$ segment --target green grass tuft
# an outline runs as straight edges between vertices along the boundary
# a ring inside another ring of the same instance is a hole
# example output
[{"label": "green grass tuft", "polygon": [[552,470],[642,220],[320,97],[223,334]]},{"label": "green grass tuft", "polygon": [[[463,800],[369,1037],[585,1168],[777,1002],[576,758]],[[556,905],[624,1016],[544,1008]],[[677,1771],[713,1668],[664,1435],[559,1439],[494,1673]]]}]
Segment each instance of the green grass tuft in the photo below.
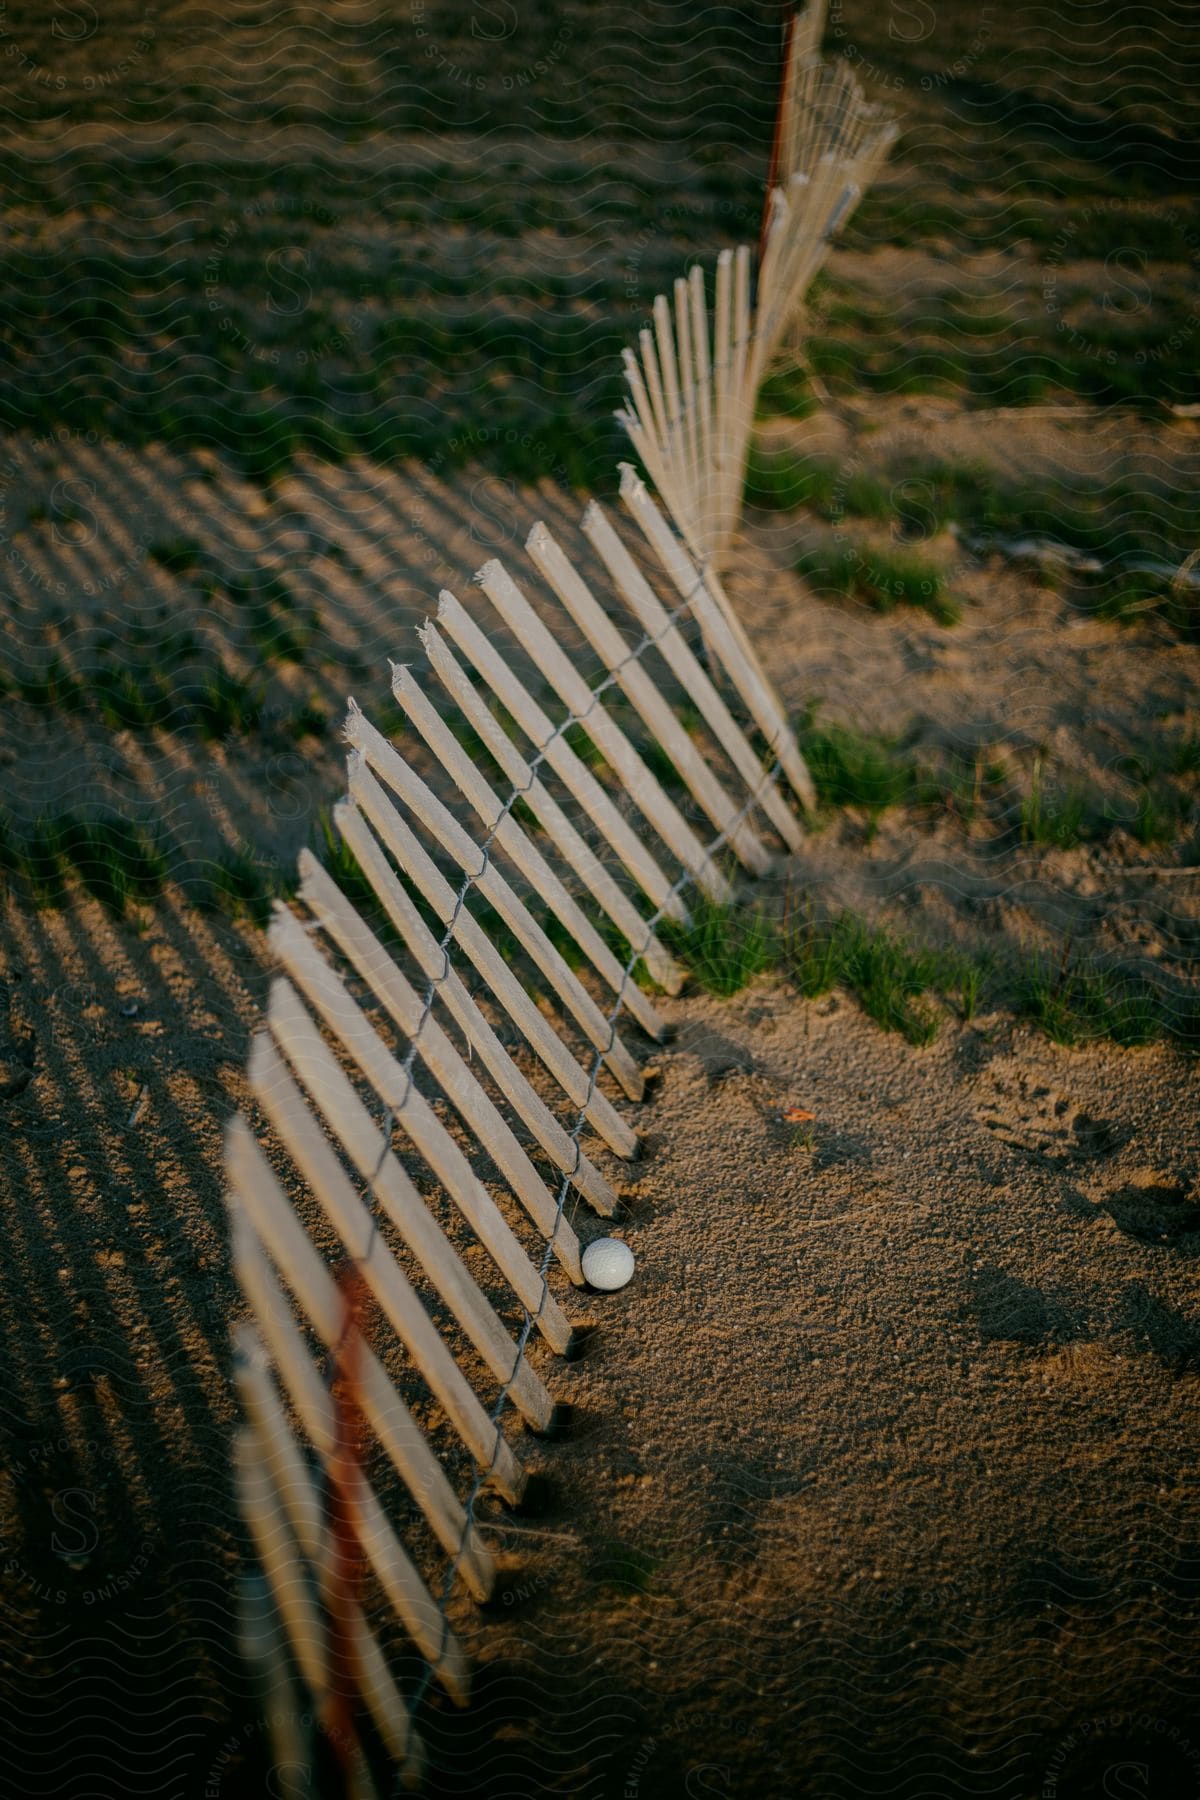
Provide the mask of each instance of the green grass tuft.
[{"label": "green grass tuft", "polygon": [[756,443],[750,448],[744,496],[748,504],[765,509],[790,511],[803,506],[826,520],[849,516],[883,522],[897,515],[897,503],[892,484],[865,471],[846,472],[841,464],[830,459],[799,456],[785,450],[766,448]]},{"label": "green grass tuft", "polygon": [[748,504],[765,509],[789,511],[806,505],[826,517],[837,490],[838,473],[836,464],[824,459],[800,457],[787,452],[769,451],[754,443],[748,457],[745,487],[745,497]]},{"label": "green grass tuft", "polygon": [[148,730],[177,723],[182,707],[181,697],[161,676],[150,670],[104,666],[96,671],[92,684],[92,693],[104,722],[113,730]]},{"label": "green grass tuft", "polygon": [[1178,776],[1183,776],[1200,773],[1200,732],[1192,731],[1174,741],[1169,748],[1166,761],[1166,766],[1170,772]]},{"label": "green grass tuft", "polygon": [[350,847],[338,832],[329,808],[323,806],[318,812],[313,834],[315,852],[340,889],[352,903],[373,913],[378,909],[379,902],[369,880]]},{"label": "green grass tuft", "polygon": [[195,903],[203,910],[221,913],[232,919],[248,918],[260,929],[264,929],[269,921],[272,899],[286,891],[276,869],[259,861],[248,851],[234,849],[225,851],[206,868]]},{"label": "green grass tuft", "polygon": [[572,723],[562,735],[563,741],[585,765],[595,773],[600,774],[608,770],[608,765],[604,755],[580,723]]},{"label": "green grass tuft", "polygon": [[810,910],[798,920],[785,921],[780,943],[780,963],[804,996],[815,999],[840,984],[854,993],[866,1012],[887,1031],[898,1031],[912,1044],[927,1045],[938,1035],[937,1015],[919,1000],[945,971],[945,961],[930,951],[912,949],[884,927],[873,927],[849,911],[828,920],[817,921]]},{"label": "green grass tuft", "polygon": [[85,815],[68,812],[40,817],[31,827],[19,827],[10,819],[0,817],[0,869],[8,879],[18,882],[37,906],[61,905],[75,881],[117,916],[125,916],[133,905],[153,899],[167,882],[168,851],[159,837],[116,813]]},{"label": "green grass tuft", "polygon": [[1015,998],[1018,1014],[1036,1022],[1054,1042],[1071,1045],[1107,1037],[1124,1046],[1133,1047],[1154,1041],[1169,1026],[1159,997],[1146,982],[1103,967],[1083,966],[1074,955],[1069,937],[1057,959],[1045,953],[1031,953],[1019,964],[1016,973]]},{"label": "green grass tuft", "polygon": [[843,541],[801,554],[794,566],[816,592],[859,599],[879,612],[888,613],[901,604],[926,610],[940,625],[952,625],[961,617],[960,607],[947,590],[944,576],[935,566],[909,552],[890,551],[864,544]]},{"label": "green grass tuft", "polygon": [[1071,848],[1083,841],[1089,813],[1088,799],[1083,790],[1074,786],[1061,791],[1046,788],[1043,776],[1043,759],[1039,757],[1035,759],[1030,791],[1022,800],[1020,813],[1022,838],[1027,842],[1060,848]]},{"label": "green grass tuft", "polygon": [[859,733],[852,728],[834,723],[827,725],[817,724],[817,703],[810,703],[798,723],[797,738],[822,803],[831,806],[861,806],[874,814],[917,797],[922,787],[915,762],[890,739]]},{"label": "green grass tuft", "polygon": [[769,927],[760,912],[734,905],[723,905],[703,895],[698,895],[691,907],[691,919],[687,927],[673,921],[665,921],[660,932],[663,942],[686,964],[705,991],[724,997],[738,992],[773,963],[774,948]]},{"label": "green grass tuft", "polygon": [[201,736],[210,741],[221,739],[236,731],[250,731],[256,728],[262,719],[265,694],[261,684],[247,682],[218,665],[204,679],[191,701],[192,710]]}]

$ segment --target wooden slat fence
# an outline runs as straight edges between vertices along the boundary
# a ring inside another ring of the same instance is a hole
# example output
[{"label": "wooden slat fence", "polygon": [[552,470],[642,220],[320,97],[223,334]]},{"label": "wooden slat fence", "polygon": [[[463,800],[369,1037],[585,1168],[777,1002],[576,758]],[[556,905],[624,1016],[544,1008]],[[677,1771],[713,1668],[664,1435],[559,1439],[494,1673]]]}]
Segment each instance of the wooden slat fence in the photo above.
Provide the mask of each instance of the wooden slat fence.
[{"label": "wooden slat fence", "polygon": [[[748,245],[719,253],[711,289],[699,264],[674,283],[673,296],[659,295],[653,305],[653,326],[640,331],[638,349],[623,352],[630,404],[616,415],[693,556],[710,572],[722,567],[738,522],[759,389],[803,308],[804,297],[832,244],[883,163],[899,131],[886,111],[869,103],[844,61],[825,63],[818,53],[825,17],[825,0],[814,0],[790,25],[780,97],[775,152],[756,269]],[[716,586],[712,592],[732,625],[736,619]]]},{"label": "wooden slat fence", "polygon": [[[496,1574],[475,1510],[484,1492],[517,1504],[528,1479],[514,1429],[553,1433],[556,1410],[536,1342],[553,1358],[572,1350],[570,1290],[583,1284],[576,1206],[610,1218],[618,1200],[597,1157],[636,1158],[638,1136],[621,1106],[641,1099],[644,1079],[626,1029],[658,1040],[665,1027],[636,970],[676,993],[684,975],[663,934],[689,918],[689,895],[727,902],[734,866],[759,876],[802,840],[793,802],[810,803],[812,786],[781,706],[744,634],[731,631],[705,580],[633,471],[623,471],[626,537],[594,501],[584,513],[582,539],[605,586],[598,591],[543,523],[529,534],[526,570],[491,561],[476,576],[486,613],[444,590],[420,635],[428,667],[392,666],[392,691],[407,727],[394,742],[351,701],[347,793],[333,813],[348,859],[338,878],[309,851],[300,854],[299,908],[277,904],[268,939],[280,967],[248,1066],[250,1093],[271,1141],[237,1118],[228,1131],[227,1170],[234,1262],[249,1316],[238,1328],[238,1377],[246,1421],[237,1450],[239,1494],[268,1599],[271,1690],[295,1693],[290,1729],[310,1705],[337,1749],[347,1793],[368,1793],[381,1758],[418,1780],[423,1750],[411,1720],[432,1682],[460,1705],[468,1697],[467,1659],[447,1615],[460,1594],[485,1600]],[[428,1529],[421,1551],[407,1547],[346,1439],[338,1396],[350,1384],[362,1430]],[[404,1695],[379,1644],[383,1615],[400,1623],[425,1671]],[[335,1270],[359,1280],[375,1325],[359,1330]],[[566,644],[598,659],[590,683]]]}]

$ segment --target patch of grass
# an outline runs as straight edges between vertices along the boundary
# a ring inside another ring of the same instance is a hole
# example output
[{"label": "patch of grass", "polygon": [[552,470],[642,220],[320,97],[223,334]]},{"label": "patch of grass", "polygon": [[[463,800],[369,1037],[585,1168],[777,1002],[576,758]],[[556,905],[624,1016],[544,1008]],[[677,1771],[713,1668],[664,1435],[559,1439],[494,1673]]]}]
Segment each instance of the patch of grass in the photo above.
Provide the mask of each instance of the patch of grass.
[{"label": "patch of grass", "polygon": [[793,566],[818,593],[859,599],[878,612],[887,613],[899,605],[910,605],[927,611],[939,624],[952,625],[961,616],[959,606],[947,590],[944,576],[935,566],[909,552],[898,552],[844,540],[802,553]]},{"label": "patch of grass", "polygon": [[66,812],[39,818],[32,826],[21,828],[9,818],[0,818],[0,870],[20,884],[37,905],[60,905],[75,880],[116,916],[125,916],[133,905],[153,899],[166,884],[168,855],[161,838],[116,813],[81,814]]},{"label": "patch of grass", "polygon": [[1060,848],[1071,848],[1083,841],[1089,815],[1088,797],[1080,787],[1072,786],[1060,791],[1046,787],[1043,774],[1044,760],[1039,756],[1034,763],[1029,793],[1022,800],[1020,812],[1021,834],[1024,841]]},{"label": "patch of grass", "polygon": [[937,1035],[938,1020],[928,1007],[918,1004],[918,997],[926,993],[938,977],[941,967],[934,953],[908,947],[886,929],[870,927],[852,915],[844,915],[841,924],[841,980],[853,991],[868,1014],[887,1031],[897,1031],[915,1045],[929,1045]]},{"label": "patch of grass", "polygon": [[1166,765],[1170,772],[1178,776],[1200,774],[1200,732],[1192,731],[1174,740],[1169,747]]},{"label": "patch of grass", "polygon": [[780,965],[806,999],[816,999],[828,994],[838,983],[841,966],[839,936],[832,922],[817,922],[810,901],[797,918],[792,916],[789,905],[782,924],[779,949]]},{"label": "patch of grass", "polygon": [[104,722],[113,730],[150,730],[179,723],[183,704],[182,695],[152,669],[143,667],[119,667],[107,665],[97,670],[92,680],[91,691]]},{"label": "patch of grass", "polygon": [[150,899],[161,891],[167,876],[167,857],[160,841],[127,819],[115,815],[91,819],[72,818],[64,824],[60,837],[62,859],[76,871],[84,887],[113,911],[123,915],[133,903]]},{"label": "patch of grass", "polygon": [[6,888],[17,884],[37,906],[48,905],[61,900],[65,884],[54,839],[46,829],[46,821],[40,819],[31,827],[20,828],[6,813],[0,813],[0,872],[4,876]]},{"label": "patch of grass", "polygon": [[251,853],[238,849],[224,852],[206,868],[195,902],[202,910],[217,912],[234,919],[248,918],[261,930],[269,921],[272,899],[285,892],[276,870],[256,860]]},{"label": "patch of grass", "polygon": [[562,735],[563,741],[585,765],[595,773],[600,774],[608,770],[608,764],[602,753],[581,724],[573,723]]},{"label": "patch of grass", "polygon": [[913,944],[886,926],[874,925],[850,910],[819,918],[810,900],[795,909],[788,900],[781,920],[771,921],[750,909],[698,901],[690,928],[670,927],[661,934],[703,988],[722,997],[737,992],[757,975],[773,968],[786,976],[805,999],[818,999],[840,986],[855,996],[869,1018],[918,1047],[933,1043],[941,1026],[934,996],[953,1002],[964,1023],[975,1018],[982,1003],[1011,1005],[1018,1016],[1033,1021],[1055,1041],[1069,1045],[1102,1037],[1131,1048],[1168,1036],[1185,1048],[1200,1051],[1200,1005],[1179,996],[1169,1005],[1146,980],[1078,959],[1068,938],[1057,956],[1031,952],[1010,969],[987,953],[968,953]]},{"label": "patch of grass", "polygon": [[813,389],[808,371],[803,365],[796,365],[777,369],[768,374],[759,391],[758,404],[763,416],[782,415],[794,420],[807,418],[819,410],[819,403]]},{"label": "patch of grass", "polygon": [[665,921],[659,931],[663,941],[689,968],[704,991],[725,997],[736,993],[772,965],[774,949],[770,927],[760,912],[750,908],[721,904],[699,893],[690,907],[691,921],[686,927],[674,921]]},{"label": "patch of grass", "polygon": [[983,971],[979,964],[967,957],[960,959],[958,978],[958,991],[962,1020],[967,1023],[971,1022],[977,1013],[983,985]]},{"label": "patch of grass", "polygon": [[929,459],[906,464],[894,489],[898,519],[914,534],[929,536],[953,522],[970,535],[987,539],[1043,538],[1096,558],[1104,567],[1099,575],[1059,577],[1073,581],[1098,616],[1131,625],[1152,612],[1189,639],[1200,637],[1200,591],[1139,565],[1154,561],[1176,568],[1200,539],[1200,504],[1192,491],[1124,478],[1099,486],[1065,479],[1040,483],[1004,481],[985,465]]},{"label": "patch of grass", "polygon": [[754,442],[749,453],[745,487],[745,498],[749,504],[766,509],[790,511],[802,506],[809,506],[825,515],[837,489],[837,464],[824,459],[799,457],[786,452],[769,451]]},{"label": "patch of grass", "polygon": [[879,817],[889,808],[902,805],[939,809],[966,825],[985,813],[987,801],[1005,779],[1004,767],[983,747],[970,756],[951,748],[926,761],[897,738],[861,732],[843,724],[819,721],[819,701],[809,701],[796,723],[796,737],[811,772],[820,802],[827,807],[854,806],[864,808],[870,817],[872,834]]},{"label": "patch of grass", "polygon": [[638,746],[640,757],[666,792],[679,794],[687,791],[686,784],[668,753],[656,739],[648,739]]},{"label": "patch of grass", "polygon": [[1138,785],[1136,793],[1124,806],[1109,799],[1104,808],[1105,823],[1125,828],[1144,845],[1150,846],[1169,842],[1191,818],[1196,803],[1186,772],[1181,776],[1176,771],[1178,746],[1167,745],[1152,751],[1144,758],[1134,754],[1123,761],[1121,772]]},{"label": "patch of grass", "polygon": [[1018,1014],[1037,1023],[1054,1042],[1070,1045],[1106,1037],[1123,1046],[1134,1047],[1152,1042],[1169,1026],[1159,997],[1146,982],[1118,972],[1080,963],[1068,937],[1058,958],[1042,953],[1032,953],[1023,960],[1016,972],[1015,1000]]},{"label": "patch of grass", "polygon": [[[45,711],[80,712],[93,707],[110,731],[197,730],[208,741],[255,729],[264,722],[264,686],[233,675],[219,663],[196,677],[172,681],[162,671],[194,657],[198,646],[192,633],[177,631],[144,646],[127,633],[128,654],[123,660],[102,662],[86,679],[73,674],[59,658],[23,674],[0,678],[0,688]],[[280,723],[286,733],[296,738],[325,731],[329,717],[314,698]]]},{"label": "patch of grass", "polygon": [[259,572],[251,578],[227,579],[224,585],[230,599],[241,609],[250,638],[266,662],[304,663],[309,650],[314,630],[312,618],[299,618],[295,602],[287,587],[277,575]]},{"label": "patch of grass", "polygon": [[[855,516],[892,521],[900,537],[928,540],[953,522],[969,535],[985,538],[1043,538],[1103,561],[1103,573],[1082,578],[1044,568],[1040,577],[1047,586],[1070,578],[1099,616],[1129,625],[1154,612],[1188,638],[1200,637],[1200,592],[1138,565],[1152,560],[1176,567],[1200,539],[1200,504],[1192,492],[1123,478],[1103,486],[1063,480],[1041,483],[1005,481],[984,463],[910,458],[879,476],[865,472],[839,480],[837,464],[756,446],[748,466],[747,497],[753,504],[790,509],[802,505],[824,518]],[[836,554],[827,549],[810,554],[810,567],[800,569],[836,592],[853,593],[876,604],[921,603],[938,596],[912,595],[912,574],[888,568],[887,554],[842,543]]]},{"label": "patch of grass", "polygon": [[589,961],[572,934],[555,913],[548,909],[543,910],[539,922],[551,943],[562,957],[568,968],[577,973],[589,965]]},{"label": "patch of grass", "polygon": [[944,766],[936,775],[928,776],[920,783],[923,797],[936,797],[949,813],[969,825],[983,814],[986,795],[1004,782],[1004,769],[997,761],[989,758],[985,750],[981,749],[969,757],[953,750],[948,753]]},{"label": "patch of grass", "polygon": [[945,972],[946,964],[935,952],[911,948],[884,927],[873,927],[850,911],[819,922],[810,910],[799,918],[785,921],[780,942],[780,964],[806,998],[815,998],[841,984],[854,993],[866,1012],[887,1031],[899,1031],[911,1044],[927,1045],[938,1035],[937,1015],[920,1000]]},{"label": "patch of grass", "polygon": [[765,509],[792,510],[804,505],[825,520],[850,516],[880,521],[893,517],[896,505],[891,484],[861,470],[846,474],[841,465],[830,459],[796,456],[787,451],[769,450],[755,442],[748,458],[745,497],[749,504]]},{"label": "patch of grass", "polygon": [[1144,982],[1130,980],[1111,983],[1105,1021],[1106,1035],[1124,1047],[1139,1047],[1155,1041],[1163,1032],[1167,1022],[1158,995]]},{"label": "patch of grass", "polygon": [[[1163,290],[1146,320],[1119,319],[1098,309],[1091,292],[1082,286],[1062,294],[1063,310],[1033,315],[1026,309],[999,312],[971,304],[949,291],[894,305],[854,300],[829,304],[825,288],[819,326],[806,341],[808,365],[836,394],[869,391],[890,394],[937,392],[965,396],[979,405],[1021,406],[1074,394],[1098,404],[1150,405],[1158,401],[1181,402],[1196,399],[1194,356],[1189,361],[1189,303],[1184,283],[1174,292]],[[881,195],[877,189],[855,218],[855,229]],[[961,224],[953,210],[946,217],[955,236],[962,238]],[[764,392],[763,398],[779,409],[781,397]]]},{"label": "patch of grass", "polygon": [[352,903],[372,913],[378,910],[378,901],[373,888],[353,852],[337,830],[330,809],[323,806],[319,811],[313,829],[313,847],[317,856],[343,893]]},{"label": "patch of grass", "polygon": [[260,684],[247,682],[218,664],[203,680],[190,702],[192,712],[202,737],[210,741],[221,739],[237,731],[249,731],[255,729],[263,718],[264,690]]},{"label": "patch of grass", "polygon": [[1136,839],[1146,847],[1168,842],[1175,834],[1179,827],[1182,809],[1175,794],[1167,789],[1155,786],[1146,786],[1138,795],[1130,827]]},{"label": "patch of grass", "polygon": [[[629,966],[631,955],[631,945],[607,914],[603,915],[596,920],[597,929],[623,970]],[[652,995],[662,995],[664,990],[649,972],[644,961],[640,958],[633,964],[632,979],[641,990]]]},{"label": "patch of grass", "polygon": [[861,806],[874,815],[915,797],[920,787],[917,765],[892,739],[860,733],[848,726],[831,723],[826,725],[817,723],[818,704],[811,702],[798,722],[796,736],[822,803],[831,806]]}]

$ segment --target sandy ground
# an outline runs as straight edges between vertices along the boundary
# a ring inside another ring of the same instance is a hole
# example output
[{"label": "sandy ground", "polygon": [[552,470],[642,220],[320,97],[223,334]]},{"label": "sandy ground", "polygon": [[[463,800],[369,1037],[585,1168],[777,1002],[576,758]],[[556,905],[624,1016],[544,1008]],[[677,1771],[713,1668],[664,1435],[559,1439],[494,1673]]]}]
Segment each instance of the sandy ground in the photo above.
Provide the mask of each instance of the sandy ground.
[{"label": "sandy ground", "polygon": [[[1000,1014],[954,1023],[923,1052],[886,1036],[840,995],[812,1005],[769,981],[728,1002],[694,995],[663,1004],[678,1033],[666,1049],[643,1048],[658,1077],[636,1117],[647,1155],[629,1169],[606,1163],[626,1199],[640,1273],[621,1297],[567,1297],[579,1321],[598,1325],[583,1361],[542,1367],[575,1419],[565,1442],[522,1445],[551,1488],[540,1515],[497,1524],[507,1582],[486,1615],[455,1607],[480,1675],[468,1720],[429,1714],[436,1791],[459,1794],[1041,1794],[1050,1768],[1063,1795],[1089,1793],[1097,1744],[1112,1764],[1150,1760],[1157,1781],[1194,1781],[1196,1505],[1192,1467],[1200,1346],[1192,1258],[1200,1246],[1193,1066],[1169,1050],[1059,1049]],[[232,1417],[226,1330],[238,1307],[225,1252],[218,1147],[270,972],[259,933],[198,914],[177,891],[123,927],[89,903],[35,915],[10,902],[5,925],[5,1159],[14,1234],[4,1263],[9,1461],[3,1528],[15,1661],[6,1685],[14,1749],[50,1790],[94,1792],[115,1765],[184,1795],[243,1791],[264,1739],[231,1643],[237,1539],[226,1483]],[[836,715],[873,728],[984,736],[1019,758],[1048,732],[1071,763],[1101,772],[1104,723],[1135,738],[1161,714],[1186,720],[1197,654],[1156,633],[1090,622],[1016,572],[964,568],[965,622],[949,631],[914,613],[881,618],[806,596],[785,566],[788,522],[751,520],[730,585],[792,704],[820,692]],[[791,881],[942,941],[1024,943],[1070,930],[1101,943],[1132,918],[1135,956],[1186,977],[1195,933],[1194,882],[1162,890],[1124,871],[1148,853],[1120,837],[1075,853],[996,847],[954,824],[896,814],[869,843],[852,814],[829,823],[769,888]],[[337,793],[337,747],[305,769],[313,804]],[[563,528],[576,505],[549,491],[520,498]],[[811,1147],[780,1116],[788,1104],[816,1112]]]},{"label": "sandy ground", "polygon": [[[1193,1264],[1200,1240],[1192,1127],[1197,1081],[1169,1053],[1064,1052],[996,1017],[954,1031],[925,1053],[900,1048],[838,998],[806,1009],[785,986],[762,985],[728,1003],[674,1002],[678,1030],[649,1107],[650,1158],[626,1191],[639,1273],[623,1295],[596,1300],[596,1347],[560,1384],[579,1412],[573,1441],[545,1457],[556,1501],[535,1527],[571,1540],[507,1538],[525,1554],[478,1647],[502,1694],[542,1695],[543,1728],[513,1746],[515,1793],[539,1772],[553,1791],[604,1794],[1041,1794],[1048,1769],[1065,1795],[1101,1792],[1079,1730],[1090,1722],[1110,1761],[1149,1757],[1153,1792],[1194,1793],[1200,1767],[1195,1731],[1196,1497],[1191,1465],[1200,1389]],[[780,1115],[796,1103],[818,1113],[810,1150]],[[1146,1713],[1147,1729],[1115,1720]]]},{"label": "sandy ground", "polygon": [[[507,1575],[487,1614],[455,1608],[479,1672],[471,1714],[428,1719],[439,1793],[659,1794],[1041,1793],[1045,1768],[1061,1771],[1061,1794],[1085,1794],[1097,1743],[1112,1761],[1148,1760],[1163,1793],[1195,1792],[1197,1512],[1193,1469],[1200,1349],[1192,1260],[1200,1247],[1193,1068],[1168,1051],[1063,1050],[995,1015],[947,1031],[925,1052],[885,1036],[842,997],[806,1006],[784,985],[762,982],[735,999],[664,1002],[677,1036],[648,1057],[658,1079],[637,1117],[646,1155],[617,1176],[640,1269],[621,1296],[570,1299],[580,1325],[595,1325],[581,1362],[544,1368],[574,1417],[565,1442],[521,1446],[550,1488],[534,1517],[496,1522]],[[72,1693],[100,1705],[92,1739],[72,1720],[72,1761],[95,1782],[97,1738],[121,1768],[167,1776],[171,1792],[230,1791],[262,1740],[228,1644],[235,1536],[224,1486],[230,1406],[224,1324],[234,1309],[221,1236],[216,1126],[239,1093],[238,1065],[263,974],[227,936],[203,1022],[164,925],[155,922],[126,975],[89,998],[76,980],[46,1010],[70,1021],[69,1044],[42,1040],[31,1087],[10,1103],[9,1167],[24,1229],[6,1265],[9,1467],[5,1539],[10,1635],[24,1718],[9,1725],[14,1750],[67,1787],[61,1733]],[[78,978],[93,915],[24,938],[23,989],[36,994],[50,959]],[[793,1104],[817,1113],[811,1146],[780,1115]],[[125,1111],[140,1082],[152,1098],[135,1126]]]},{"label": "sandy ground", "polygon": [[[605,1166],[625,1197],[639,1274],[620,1296],[564,1296],[589,1339],[580,1362],[539,1364],[573,1421],[561,1443],[513,1438],[546,1482],[542,1507],[492,1520],[507,1575],[487,1612],[454,1605],[478,1675],[470,1714],[427,1713],[433,1792],[474,1800],[973,1795],[998,1800],[1200,1796],[1195,1630],[1200,1556],[1195,1464],[1200,1338],[1196,1067],[1169,1049],[1058,1048],[1000,1013],[953,1020],[925,1051],[885,1035],[843,994],[809,1005],[768,979],[734,999],[665,1002],[675,1040],[639,1051],[659,1074],[642,1108],[643,1160]],[[289,869],[343,783],[335,720],[349,691],[372,710],[443,582],[469,597],[471,572],[542,516],[570,542],[578,512],[548,443],[540,492],[438,453],[423,465],[298,462],[267,490],[217,451],[117,443],[48,415],[0,448],[4,675],[27,673],[48,650],[84,678],[105,659],[149,668],[173,631],[195,632],[197,665],[260,674],[230,583],[276,577],[313,636],[307,662],[268,669],[263,726],[206,745],[192,730],[120,731],[4,697],[0,767],[14,816],[100,803],[170,827],[179,880],[123,924],[86,899],[37,913],[9,895],[0,914],[0,1176],[7,1228],[0,1268],[0,1598],[8,1630],[0,1702],[9,1792],[201,1799],[271,1791],[264,1722],[236,1656],[229,1324],[239,1311],[226,1242],[219,1149],[271,974],[262,934],[195,908],[196,882],[214,856],[246,850],[272,875]],[[267,244],[311,255],[323,384],[341,391],[340,332],[360,353],[386,304],[454,311],[421,291],[436,246],[464,301],[529,317],[549,276],[568,283],[585,324],[594,275],[642,306],[658,281],[755,229],[759,162],[695,104],[710,65],[662,55],[664,12],[573,5],[524,26],[500,49],[494,7],[430,7],[437,59],[412,70],[413,6],[356,6],[337,31],[314,9],[167,10],[111,6],[98,36],[26,4],[5,9],[10,237],[79,303],[75,265],[109,256],[144,298],[202,292],[214,243],[252,376],[285,300],[252,266]],[[729,588],[789,704],[936,752],[994,752],[1007,774],[988,816],[968,825],[945,813],[830,816],[779,877],[926,941],[1010,958],[1030,946],[1104,952],[1182,995],[1200,947],[1195,811],[1153,848],[1121,830],[1070,851],[1024,846],[1010,824],[1034,761],[1132,807],[1126,763],[1196,730],[1197,651],[1147,619],[1127,631],[1096,620],[1000,559],[975,560],[946,536],[929,545],[965,604],[956,628],[813,598],[789,568],[812,521],[753,514],[735,551]],[[1042,106],[1087,149],[1089,178],[1132,161],[1188,181],[1181,18],[1085,20],[939,5],[938,33],[913,45],[914,9],[837,9],[831,41],[908,120],[885,186],[916,199],[1028,193],[1092,204],[1031,121]],[[991,462],[1002,475],[1196,483],[1197,424],[1078,405],[988,411],[949,399],[852,398],[771,434],[868,474],[911,452]],[[906,249],[854,237],[829,265],[836,282],[916,318],[960,297],[1046,325],[1037,248],[959,236]],[[100,346],[133,411],[222,344],[216,326],[182,347],[151,303],[138,342]],[[59,300],[51,298],[17,365],[21,411],[92,349]],[[487,450],[495,412],[425,365],[424,413],[444,410]],[[537,53],[566,60],[558,111],[515,85]],[[185,544],[221,579],[208,591],[154,552]],[[1062,290],[1101,292],[1101,265],[1053,263]],[[309,705],[330,723],[297,741],[286,722]],[[816,1113],[810,1143],[780,1118],[791,1104]],[[1192,275],[1154,270],[1157,301]],[[5,320],[25,319],[18,262]]]}]

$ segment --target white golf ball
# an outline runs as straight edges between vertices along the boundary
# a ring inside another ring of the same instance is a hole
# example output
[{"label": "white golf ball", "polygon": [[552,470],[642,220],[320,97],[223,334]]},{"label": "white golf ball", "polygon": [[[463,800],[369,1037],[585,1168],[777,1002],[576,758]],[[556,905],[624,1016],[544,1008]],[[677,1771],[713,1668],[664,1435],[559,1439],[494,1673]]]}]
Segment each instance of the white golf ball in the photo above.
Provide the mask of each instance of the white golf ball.
[{"label": "white golf ball", "polygon": [[583,1251],[582,1268],[586,1280],[595,1290],[614,1291],[625,1286],[634,1274],[635,1261],[632,1251],[623,1241],[611,1238],[603,1238],[594,1241]]}]

